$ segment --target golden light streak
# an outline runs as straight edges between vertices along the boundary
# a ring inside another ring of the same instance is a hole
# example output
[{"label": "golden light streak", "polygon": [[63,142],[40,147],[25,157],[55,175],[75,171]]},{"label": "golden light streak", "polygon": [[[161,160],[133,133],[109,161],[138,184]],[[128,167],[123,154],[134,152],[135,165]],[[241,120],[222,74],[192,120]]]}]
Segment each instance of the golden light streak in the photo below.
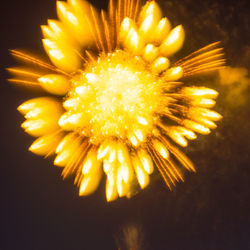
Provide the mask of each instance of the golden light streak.
[{"label": "golden light streak", "polygon": [[25,70],[17,68],[9,68],[7,69],[10,73],[18,75],[22,75],[30,77],[35,78],[41,77],[42,75],[38,73],[32,72]]},{"label": "golden light streak", "polygon": [[55,67],[50,64],[48,64],[36,58],[26,54],[19,51],[14,50],[10,50],[10,53],[14,56],[28,62],[33,63],[40,66],[44,68],[46,68],[52,71],[56,71],[62,74],[68,75],[67,73]]},{"label": "golden light streak", "polygon": [[62,174],[63,178],[75,175],[74,183],[79,187],[79,196],[92,194],[97,188],[103,176],[106,175],[106,197],[108,202],[124,196],[131,197],[136,184],[143,189],[149,184],[151,174],[157,169],[170,189],[183,179],[181,166],[190,171],[195,171],[194,165],[173,143],[186,147],[189,141],[197,138],[196,133],[207,134],[218,125],[214,123],[221,119],[221,115],[209,108],[214,106],[218,92],[210,88],[195,86],[187,86],[181,81],[185,77],[218,69],[224,66],[223,52],[218,42],[208,45],[173,64],[169,58],[182,47],[185,35],[183,25],[178,25],[171,30],[170,20],[162,16],[160,8],[155,1],[149,1],[140,9],[140,0],[110,0],[107,14],[103,9],[99,14],[92,5],[84,0],[68,0],[67,2],[57,1],[58,20],[48,20],[48,25],[41,25],[45,50],[53,65],[21,52],[11,49],[11,54],[29,63],[33,63],[47,71],[35,72],[31,69],[9,68],[9,72],[17,77],[8,80],[29,86],[39,86],[57,98],[47,97],[35,98],[20,105],[18,109],[27,120],[21,125],[26,132],[37,138],[28,150],[44,157],[55,154],[54,165],[63,168]]},{"label": "golden light streak", "polygon": [[221,42],[216,42],[204,47],[197,51],[182,59],[175,63],[176,66],[181,66],[183,69],[183,76],[190,76],[195,75],[201,73],[218,70],[224,67],[225,61],[223,58],[224,57],[224,53],[222,53],[223,49],[221,48],[217,48],[220,43]]},{"label": "golden light streak", "polygon": [[16,83],[28,86],[35,86],[35,87],[39,86],[39,83],[38,82],[34,82],[20,79],[18,79],[12,78],[7,80],[10,82]]}]

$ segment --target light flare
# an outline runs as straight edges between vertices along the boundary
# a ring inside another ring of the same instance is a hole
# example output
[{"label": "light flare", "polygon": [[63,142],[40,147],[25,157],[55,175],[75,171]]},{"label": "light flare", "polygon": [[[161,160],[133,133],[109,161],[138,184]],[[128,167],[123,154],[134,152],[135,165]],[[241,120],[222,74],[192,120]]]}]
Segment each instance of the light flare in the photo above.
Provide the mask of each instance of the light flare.
[{"label": "light flare", "polygon": [[195,171],[194,165],[173,143],[186,147],[189,141],[197,138],[196,133],[207,134],[216,127],[215,122],[223,117],[212,109],[219,92],[209,88],[194,86],[187,86],[181,81],[188,77],[224,67],[223,53],[218,42],[206,46],[175,63],[171,61],[171,56],[180,50],[184,43],[185,33],[182,25],[171,28],[170,20],[162,16],[160,8],[155,1],[148,1],[142,8],[139,0],[110,0],[107,14],[103,9],[99,14],[92,5],[83,0],[68,0],[67,2],[57,1],[57,13],[60,20],[48,20],[48,25],[42,25],[43,45],[52,65],[19,51],[10,50],[11,54],[27,63],[36,64],[44,70],[36,73],[32,68],[9,68],[9,72],[14,75],[9,81],[28,86],[37,86],[55,97],[34,98],[21,104],[18,109],[27,120],[21,125],[26,132],[37,138],[29,148],[30,152],[47,157],[56,153],[54,164],[63,168],[62,174],[63,178],[74,175],[75,179],[74,183],[79,187],[79,195],[84,196],[93,193],[97,188],[102,178],[106,174],[106,197],[108,202],[124,196],[131,197],[135,188],[148,186],[151,174],[157,169],[170,189],[183,179],[182,166],[189,171]]}]

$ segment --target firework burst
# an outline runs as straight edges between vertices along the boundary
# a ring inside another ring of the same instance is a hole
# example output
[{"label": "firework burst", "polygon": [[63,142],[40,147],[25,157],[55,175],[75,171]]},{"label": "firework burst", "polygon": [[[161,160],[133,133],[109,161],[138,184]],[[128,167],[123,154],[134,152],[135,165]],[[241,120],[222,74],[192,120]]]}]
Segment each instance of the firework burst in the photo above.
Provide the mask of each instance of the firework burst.
[{"label": "firework burst", "polygon": [[224,62],[222,50],[217,43],[211,44],[174,63],[170,62],[169,58],[182,47],[184,40],[184,30],[181,25],[172,28],[168,19],[163,17],[160,9],[155,1],[149,1],[142,7],[139,0],[120,0],[116,2],[110,0],[108,12],[95,10],[89,3],[82,0],[68,0],[68,2],[57,1],[58,20],[48,20],[48,25],[42,26],[44,48],[53,65],[16,50],[10,50],[13,55],[25,61],[39,65],[46,73],[36,72],[28,69],[12,68],[8,70],[17,77],[8,80],[27,86],[39,86],[55,97],[42,97],[29,100],[20,105],[17,109],[27,118],[22,126],[27,133],[38,138],[28,149],[36,154],[46,156],[56,154],[54,162],[55,166],[63,167],[62,176],[67,177],[74,174],[80,195],[88,195],[95,191],[104,173],[106,174],[106,197],[108,202],[123,196],[131,197],[137,179],[141,188],[145,188],[149,183],[149,177],[156,166],[170,190],[178,181],[183,181],[181,166],[191,171],[195,171],[193,164],[174,144],[187,147],[187,139],[196,139],[196,133],[207,134],[216,127],[215,121],[220,119],[221,115],[211,109],[215,104],[214,100],[218,94],[215,90],[204,87],[185,86],[181,80],[187,77],[223,67]]}]

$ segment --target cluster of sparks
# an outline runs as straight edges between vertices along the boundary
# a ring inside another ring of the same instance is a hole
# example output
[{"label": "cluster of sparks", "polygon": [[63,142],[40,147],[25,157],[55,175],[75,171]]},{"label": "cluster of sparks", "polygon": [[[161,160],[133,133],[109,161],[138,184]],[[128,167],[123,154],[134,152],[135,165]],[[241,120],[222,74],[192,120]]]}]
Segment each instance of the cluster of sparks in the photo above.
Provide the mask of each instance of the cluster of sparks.
[{"label": "cluster of sparks", "polygon": [[19,76],[8,80],[28,86],[39,86],[55,97],[42,97],[29,100],[20,105],[17,109],[27,118],[22,126],[27,133],[37,138],[28,150],[36,154],[46,156],[56,154],[54,164],[63,168],[62,177],[75,176],[75,182],[79,187],[79,195],[88,195],[96,190],[104,172],[106,176],[106,197],[108,202],[123,196],[130,197],[137,182],[142,189],[149,185],[149,177],[156,166],[170,190],[179,180],[184,181],[181,166],[191,171],[195,171],[193,164],[174,144],[186,147],[189,140],[197,139],[196,133],[207,134],[216,127],[215,121],[221,119],[221,115],[210,109],[215,105],[216,91],[205,87],[185,86],[181,79],[200,73],[216,70],[224,66],[223,52],[218,42],[211,44],[172,64],[169,58],[182,47],[184,40],[184,30],[181,25],[172,28],[168,19],[163,17],[158,4],[154,1],[149,1],[142,7],[139,0],[110,0],[108,11],[98,12],[85,0],[68,0],[68,2],[57,1],[58,20],[48,20],[48,25],[41,26],[44,38],[43,45],[53,65],[16,50],[11,50],[12,55],[40,66],[48,73],[35,72],[29,69],[9,68],[10,73]]}]

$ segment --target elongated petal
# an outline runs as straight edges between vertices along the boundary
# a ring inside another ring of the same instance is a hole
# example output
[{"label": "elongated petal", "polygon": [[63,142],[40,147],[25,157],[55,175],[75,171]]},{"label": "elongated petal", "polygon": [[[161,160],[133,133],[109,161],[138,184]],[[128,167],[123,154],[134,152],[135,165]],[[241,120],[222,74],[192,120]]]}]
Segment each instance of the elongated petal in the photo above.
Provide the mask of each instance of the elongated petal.
[{"label": "elongated petal", "polygon": [[197,98],[199,97],[192,99],[190,102],[192,105],[206,108],[212,108],[216,103],[213,99],[203,98]]},{"label": "elongated petal", "polygon": [[49,39],[43,39],[43,43],[45,50],[53,64],[60,69],[66,72],[73,72],[80,68],[81,63],[80,59],[72,47],[64,46],[56,42]]},{"label": "elongated petal", "polygon": [[177,131],[178,131],[188,139],[191,140],[193,140],[197,138],[196,134],[192,131],[186,128],[179,126],[176,127]]},{"label": "elongated petal", "polygon": [[182,67],[178,66],[179,67],[173,67],[168,70],[165,72],[164,73],[164,78],[168,81],[175,81],[180,79],[180,77],[181,79],[183,75],[183,71]]},{"label": "elongated petal", "polygon": [[120,176],[125,183],[128,183],[132,180],[133,176],[133,171],[132,169],[131,162],[128,150],[127,148],[124,144],[120,143],[119,143],[117,147],[117,154],[118,160],[121,166],[120,167],[120,173],[119,171]]},{"label": "elongated petal", "polygon": [[49,117],[51,118],[37,119],[33,119],[35,120],[30,119],[25,121],[21,126],[24,128],[25,132],[35,137],[39,137],[53,132],[59,129],[57,122],[58,120],[55,118]]},{"label": "elongated petal", "polygon": [[57,155],[54,161],[54,165],[56,166],[63,167],[67,164],[72,154],[72,148],[70,147],[68,147]]},{"label": "elongated petal", "polygon": [[129,187],[129,186],[128,182],[125,182],[124,179],[124,166],[122,165],[121,164],[118,168],[117,172],[117,176],[116,180],[117,190],[120,198],[121,197],[122,197],[126,195],[128,191]]},{"label": "elongated petal", "polygon": [[38,155],[46,155],[55,151],[57,145],[62,138],[62,135],[59,133],[55,134],[44,135],[33,142],[29,149],[32,153],[34,153]]},{"label": "elongated petal", "polygon": [[144,7],[143,7],[139,18],[140,26],[139,30],[143,37],[146,43],[147,42],[152,42],[155,40],[153,34],[160,20],[161,16],[161,11],[158,5],[155,1],[149,1],[151,2],[147,2]]},{"label": "elongated petal", "polygon": [[168,58],[164,57],[159,57],[153,62],[153,66],[152,64],[154,70],[158,73],[165,71],[169,66],[170,64],[170,60],[169,62]]},{"label": "elongated petal", "polygon": [[150,156],[148,154],[144,149],[140,149],[138,152],[138,156],[144,169],[148,174],[152,174],[154,169],[152,160]]},{"label": "elongated petal", "polygon": [[159,53],[159,49],[152,44],[147,44],[144,49],[144,51],[143,56],[146,61],[150,62],[154,60],[158,55]]},{"label": "elongated petal", "polygon": [[47,39],[54,39],[56,38],[54,33],[51,28],[47,25],[41,25],[41,30],[44,38]]},{"label": "elongated petal", "polygon": [[120,39],[123,45],[131,52],[135,54],[138,54],[143,53],[144,41],[142,37],[135,27],[133,20],[132,20],[129,18],[125,18],[122,23],[121,25],[120,32]]},{"label": "elongated petal", "polygon": [[75,136],[74,133],[68,133],[60,142],[57,146],[56,151],[56,153],[62,152],[64,150],[75,140]]},{"label": "elongated petal", "polygon": [[51,74],[40,77],[38,80],[39,82],[44,89],[50,93],[57,95],[64,95],[68,92],[70,87],[70,83],[68,79],[65,77],[61,75],[57,74]]},{"label": "elongated petal", "polygon": [[187,145],[187,141],[184,137],[179,131],[173,129],[171,130],[170,130],[168,134],[171,139],[180,145],[184,147],[188,146]]},{"label": "elongated petal", "polygon": [[221,119],[223,117],[220,114],[214,111],[204,108],[197,107],[193,107],[189,109],[189,113],[194,116],[197,115],[197,114],[209,119],[213,121],[217,121]]},{"label": "elongated petal", "polygon": [[104,141],[106,142],[103,142],[100,146],[97,151],[97,159],[99,160],[105,158],[109,153],[110,148],[109,144],[110,142],[108,141]]},{"label": "elongated petal", "polygon": [[211,98],[215,99],[218,95],[218,92],[215,90],[209,88],[203,87],[186,87],[182,89],[182,93],[186,95],[193,96],[196,98],[196,97]]},{"label": "elongated petal", "polygon": [[81,113],[77,113],[65,112],[60,118],[58,122],[59,126],[65,130],[69,131],[72,130],[79,128],[83,128],[84,126],[88,124],[89,120],[88,117],[84,116],[85,115]]},{"label": "elongated petal", "polygon": [[136,29],[136,25],[134,21],[134,20],[130,19],[132,18],[127,17],[125,18],[124,18],[121,24],[119,33],[119,37],[121,41],[125,40],[128,34],[131,29]]},{"label": "elongated petal", "polygon": [[149,176],[148,174],[144,169],[140,161],[137,156],[133,156],[132,159],[133,166],[136,173],[137,179],[142,189],[146,187],[149,183]]},{"label": "elongated petal", "polygon": [[94,173],[85,175],[80,185],[79,191],[79,195],[82,196],[90,195],[92,193],[96,190],[99,184],[102,177],[103,171],[102,173],[101,169],[99,169]]},{"label": "elongated petal", "polygon": [[154,37],[154,41],[158,44],[161,44],[164,39],[166,38],[170,31],[171,27],[171,25],[168,19],[166,18],[162,18],[159,22],[154,32],[154,36],[151,37]]},{"label": "elongated petal", "polygon": [[82,1],[82,5],[80,3],[81,1],[71,1],[72,6],[65,2],[59,1],[57,1],[57,13],[59,18],[69,31],[82,46],[85,46],[93,41],[93,39],[92,35],[89,21],[90,21],[89,17],[91,12],[90,6],[91,5],[86,2]]},{"label": "elongated petal", "polygon": [[18,111],[22,114],[25,115],[29,112],[33,110],[39,110],[39,114],[44,113],[45,115],[48,114],[48,110],[53,111],[51,110],[55,111],[53,113],[58,111],[59,115],[60,114],[62,110],[60,102],[59,102],[55,99],[47,97],[40,97],[38,98],[34,98],[24,102],[18,107]]},{"label": "elongated petal", "polygon": [[97,153],[95,149],[90,151],[89,151],[85,160],[83,164],[82,171],[83,174],[86,175],[92,175],[100,169],[101,165],[101,161],[97,160]]},{"label": "elongated petal", "polygon": [[163,41],[161,46],[160,47],[161,54],[165,56],[169,56],[175,53],[182,47],[184,40],[185,37],[184,30],[181,24],[180,26],[175,27],[170,33],[167,38]]},{"label": "elongated petal", "polygon": [[78,154],[75,154],[79,148],[81,144],[80,145],[81,139],[80,141],[79,137],[75,137],[77,138],[69,144],[66,145],[64,144],[63,150],[60,151],[56,157],[54,161],[54,164],[57,166],[63,167],[67,165],[68,162],[75,162],[79,156]]},{"label": "elongated petal", "polygon": [[108,202],[112,201],[118,198],[118,194],[116,180],[116,173],[112,170],[114,167],[115,166],[111,166],[110,170],[107,174],[106,185],[106,198]]},{"label": "elongated petal", "polygon": [[22,126],[26,132],[33,136],[38,137],[43,135],[48,134],[59,129],[57,122],[59,118],[62,113],[62,108],[60,102],[52,98],[42,97],[44,98],[35,98],[27,101],[18,107],[19,111],[24,114],[27,119],[22,125]]},{"label": "elongated petal", "polygon": [[80,105],[80,101],[81,101],[79,97],[74,97],[76,98],[70,98],[66,100],[63,104],[63,107],[67,110],[71,110],[75,108],[76,110],[79,106]]},{"label": "elongated petal", "polygon": [[210,129],[205,126],[193,121],[189,120],[184,120],[183,123],[184,126],[201,134],[204,134],[205,135],[210,133]]},{"label": "elongated petal", "polygon": [[156,151],[165,159],[167,159],[169,157],[169,153],[167,149],[159,140],[155,139],[154,141],[153,139],[153,144]]}]

